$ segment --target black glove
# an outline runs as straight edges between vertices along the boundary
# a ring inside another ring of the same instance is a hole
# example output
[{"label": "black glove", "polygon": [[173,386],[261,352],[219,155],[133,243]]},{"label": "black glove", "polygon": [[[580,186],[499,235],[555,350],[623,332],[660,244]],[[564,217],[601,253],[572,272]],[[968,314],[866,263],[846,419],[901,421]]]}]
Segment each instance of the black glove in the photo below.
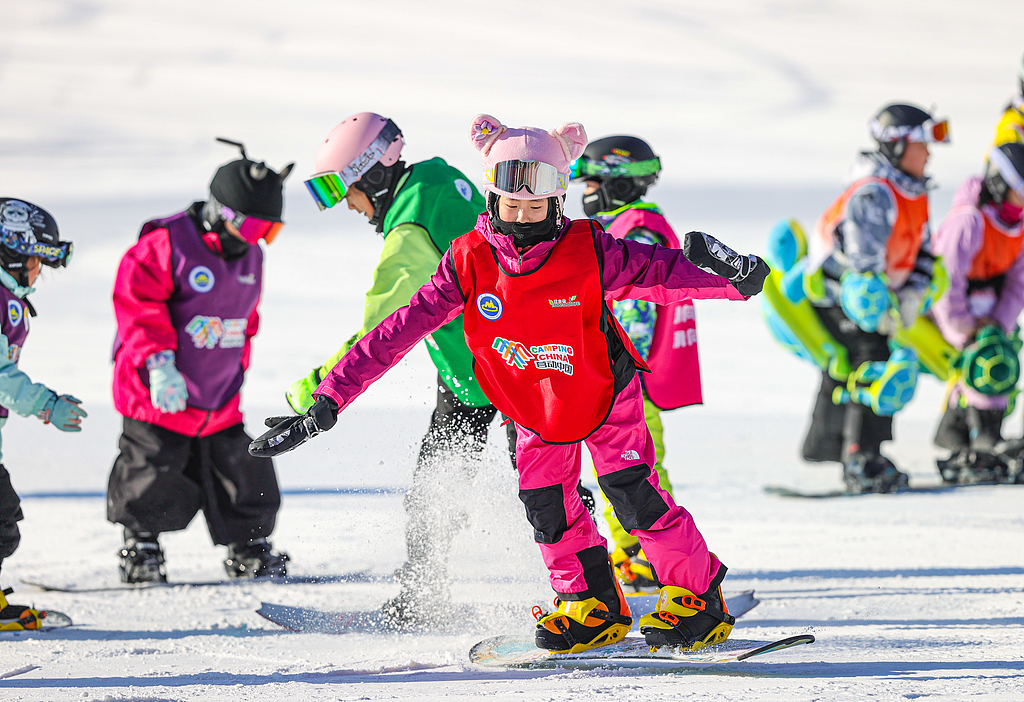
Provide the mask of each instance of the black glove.
[{"label": "black glove", "polygon": [[765,278],[770,274],[770,268],[761,258],[755,255],[742,256],[707,233],[693,231],[686,234],[682,246],[682,250],[685,257],[701,270],[727,278],[739,292],[747,298],[761,292]]},{"label": "black glove", "polygon": [[330,429],[336,424],[339,407],[334,400],[324,395],[315,395],[315,402],[308,412],[299,416],[282,416],[267,418],[264,423],[271,429],[251,442],[248,448],[250,454],[257,457],[269,457],[276,456],[296,448],[311,438]]},{"label": "black glove", "polygon": [[584,506],[592,517],[596,517],[595,511],[596,509],[596,502],[593,494],[591,490],[583,485],[580,481],[577,486],[577,492],[579,495]]}]

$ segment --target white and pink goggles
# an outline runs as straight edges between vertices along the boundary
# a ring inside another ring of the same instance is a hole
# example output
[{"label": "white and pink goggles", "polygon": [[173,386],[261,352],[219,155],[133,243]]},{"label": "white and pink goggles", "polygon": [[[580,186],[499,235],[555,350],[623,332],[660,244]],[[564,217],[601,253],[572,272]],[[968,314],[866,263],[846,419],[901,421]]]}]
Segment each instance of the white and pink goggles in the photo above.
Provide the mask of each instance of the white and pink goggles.
[{"label": "white and pink goggles", "polygon": [[508,160],[497,163],[494,167],[484,169],[484,184],[493,186],[497,190],[514,195],[524,188],[533,196],[547,196],[567,189],[569,174],[559,173],[554,166],[540,161]]},{"label": "white and pink goggles", "polygon": [[916,126],[896,125],[884,126],[875,118],[870,125],[872,136],[880,142],[893,142],[904,139],[910,142],[935,143],[950,143],[948,120],[935,121],[930,119]]}]

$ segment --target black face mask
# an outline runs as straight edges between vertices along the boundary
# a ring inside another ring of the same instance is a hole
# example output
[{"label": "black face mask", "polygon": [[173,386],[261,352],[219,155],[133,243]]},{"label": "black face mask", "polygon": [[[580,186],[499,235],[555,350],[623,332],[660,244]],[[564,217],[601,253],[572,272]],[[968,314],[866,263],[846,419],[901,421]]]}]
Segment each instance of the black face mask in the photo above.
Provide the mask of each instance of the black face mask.
[{"label": "black face mask", "polygon": [[508,222],[501,220],[497,213],[497,198],[489,192],[488,203],[488,209],[492,226],[502,235],[511,236],[518,249],[522,250],[542,242],[555,239],[558,232],[556,222],[560,223],[561,217],[561,208],[559,200],[553,197],[548,199],[549,205],[547,217],[543,221],[526,223]]},{"label": "black face mask", "polygon": [[523,249],[554,238],[554,224],[550,216],[539,222],[522,223],[516,222],[508,222],[492,217],[492,226],[501,234],[512,237],[517,247]]}]

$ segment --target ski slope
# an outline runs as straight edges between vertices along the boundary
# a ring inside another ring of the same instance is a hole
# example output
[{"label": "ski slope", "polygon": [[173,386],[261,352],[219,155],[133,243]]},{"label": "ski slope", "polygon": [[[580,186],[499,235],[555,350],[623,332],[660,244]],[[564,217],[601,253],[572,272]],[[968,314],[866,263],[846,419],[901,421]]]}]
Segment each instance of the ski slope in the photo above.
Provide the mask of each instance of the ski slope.
[{"label": "ski slope", "polygon": [[[1,584],[18,588],[13,600],[69,613],[78,626],[43,634],[0,634],[0,700],[213,700],[497,699],[1016,700],[1023,698],[1024,486],[981,487],[927,494],[804,501],[765,496],[768,483],[820,490],[839,486],[839,467],[803,465],[797,456],[818,380],[815,370],[777,348],[761,322],[759,303],[697,302],[706,405],[665,414],[668,473],[710,545],[730,568],[727,591],[755,588],[763,604],[742,619],[736,635],[755,640],[812,632],[818,642],[754,662],[666,675],[643,671],[494,671],[469,664],[468,647],[488,635],[530,631],[530,607],[552,598],[495,425],[484,469],[458,492],[470,520],[457,540],[449,572],[456,601],[472,613],[451,634],[307,636],[286,633],[253,613],[262,601],[349,611],[371,610],[398,591],[389,574],[404,560],[402,495],[434,402],[435,370],[419,348],[342,415],[335,430],[276,462],[285,497],[273,542],[291,555],[294,574],[352,575],[350,581],[318,585],[234,584],[220,587],[48,594],[19,583],[23,578],[89,586],[115,583],[119,530],[105,521],[103,492],[120,428],[109,394],[113,320],[109,297],[118,260],[146,219],[175,212],[202,196],[216,166],[236,156],[212,137],[236,138],[276,168],[297,161],[286,195],[286,228],[268,250],[261,325],[242,402],[251,434],[261,433],[262,417],[286,411],[283,390],[357,330],[381,242],[359,215],[342,209],[319,213],[301,186],[322,136],[347,115],[369,109],[392,117],[404,130],[409,163],[440,155],[476,180],[480,161],[466,138],[471,117],[485,111],[514,126],[581,121],[593,138],[621,131],[646,137],[667,169],[651,194],[679,230],[704,229],[740,250],[760,251],[774,221],[792,215],[809,225],[836,194],[854,153],[869,146],[866,121],[886,101],[910,100],[951,118],[953,145],[933,148],[933,225],[942,217],[959,182],[979,169],[996,120],[1017,85],[1024,21],[1014,3],[992,0],[629,2],[345,2],[38,0],[7,4],[0,34],[0,193],[35,201],[51,211],[77,249],[71,268],[45,273],[32,300],[40,313],[20,363],[33,379],[83,399],[89,416],[78,436],[14,416],[3,430],[3,461],[23,499],[22,547],[3,566]],[[943,388],[923,377],[915,401],[898,417],[889,455],[921,485],[938,483],[930,440],[939,416]],[[223,556],[199,522],[162,538],[173,580],[216,579]],[[570,189],[569,212],[579,216],[579,190]],[[1006,433],[1024,432],[1019,410]]]}]

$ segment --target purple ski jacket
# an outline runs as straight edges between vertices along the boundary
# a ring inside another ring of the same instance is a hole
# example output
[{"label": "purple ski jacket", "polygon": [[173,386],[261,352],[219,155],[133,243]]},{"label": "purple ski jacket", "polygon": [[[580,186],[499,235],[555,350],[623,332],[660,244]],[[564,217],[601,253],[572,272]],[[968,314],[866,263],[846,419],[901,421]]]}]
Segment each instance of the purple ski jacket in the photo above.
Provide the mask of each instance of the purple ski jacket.
[{"label": "purple ski jacket", "polygon": [[[314,393],[332,398],[343,410],[427,335],[460,314],[465,304],[454,272],[449,249],[430,280],[414,294],[408,305],[398,309],[356,343],[325,377]],[[602,283],[607,300],[634,299],[666,304],[683,299],[745,299],[725,278],[699,270],[678,249],[618,240],[602,231],[598,241]],[[529,272],[541,264],[559,239],[538,244],[520,254],[510,238],[492,229],[487,213],[479,215],[476,227],[493,247],[500,264],[509,273]],[[565,232],[571,222],[563,217],[561,232]]]},{"label": "purple ski jacket", "polygon": [[[950,286],[946,294],[933,305],[932,314],[941,332],[948,342],[958,348],[963,348],[975,330],[977,319],[970,309],[967,292],[967,275],[983,245],[984,223],[981,211],[976,206],[982,185],[982,177],[976,176],[965,181],[954,196],[951,210],[939,225],[934,238],[933,252],[941,257],[950,277]],[[1024,255],[1020,255],[1006,273],[999,298],[989,314],[1008,332],[1015,328],[1017,318],[1024,307]],[[996,214],[989,212],[987,216],[995,218]]]}]

